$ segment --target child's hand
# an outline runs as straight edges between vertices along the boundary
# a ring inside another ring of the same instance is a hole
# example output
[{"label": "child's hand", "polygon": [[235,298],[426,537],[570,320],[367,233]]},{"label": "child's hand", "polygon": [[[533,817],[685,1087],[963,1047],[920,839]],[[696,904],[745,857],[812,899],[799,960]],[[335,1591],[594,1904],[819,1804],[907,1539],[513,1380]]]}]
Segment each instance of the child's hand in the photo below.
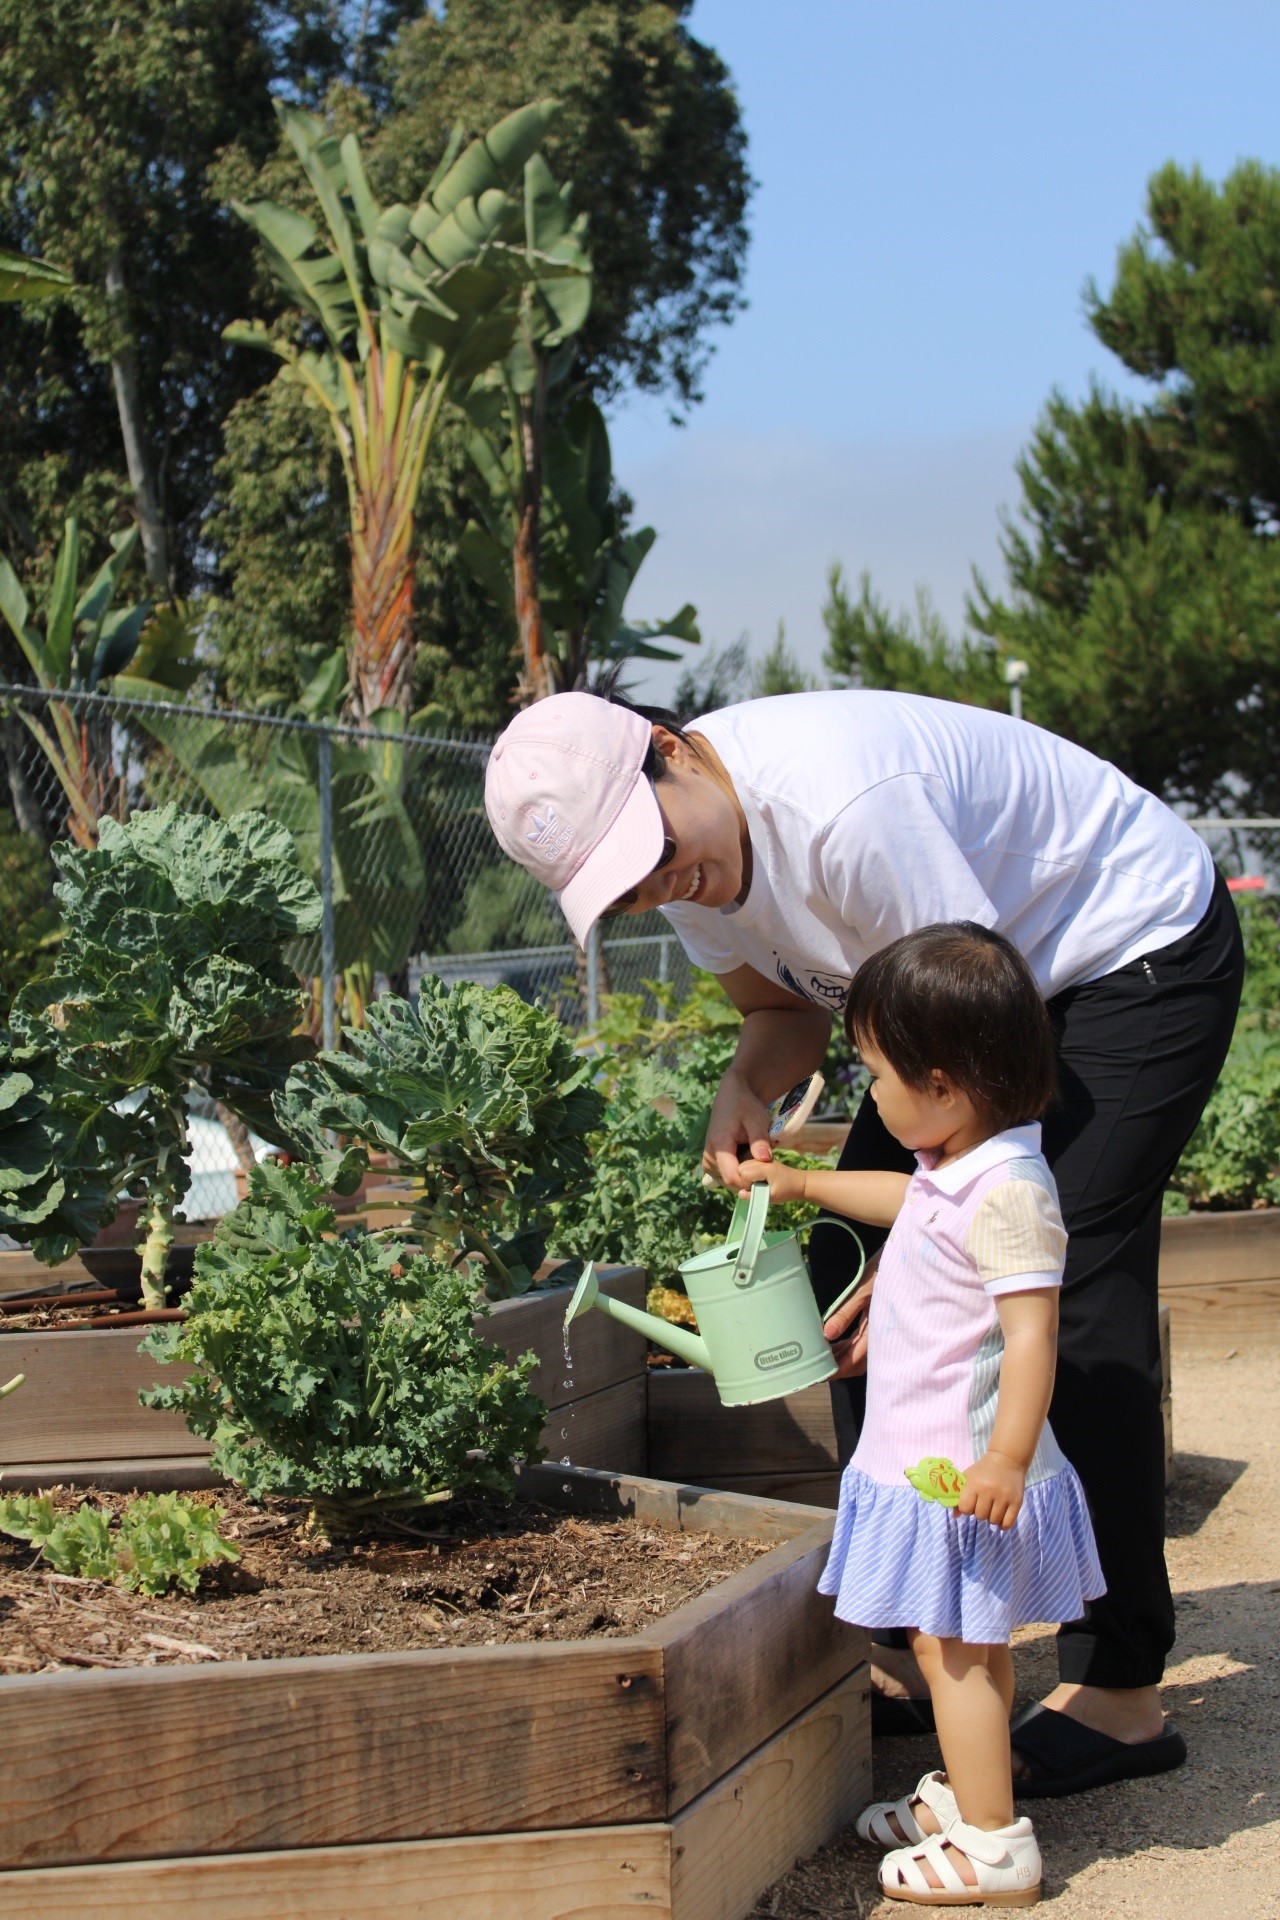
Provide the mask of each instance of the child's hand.
[{"label": "child's hand", "polygon": [[964,1487],[959,1497],[956,1511],[973,1515],[1005,1530],[1013,1528],[1025,1496],[1025,1469],[1006,1456],[990,1450],[966,1470]]},{"label": "child's hand", "polygon": [[767,1163],[747,1159],[738,1166],[739,1185],[743,1188],[761,1182],[767,1182],[773,1200],[785,1202],[805,1200],[805,1170],[789,1166],[777,1161]]}]

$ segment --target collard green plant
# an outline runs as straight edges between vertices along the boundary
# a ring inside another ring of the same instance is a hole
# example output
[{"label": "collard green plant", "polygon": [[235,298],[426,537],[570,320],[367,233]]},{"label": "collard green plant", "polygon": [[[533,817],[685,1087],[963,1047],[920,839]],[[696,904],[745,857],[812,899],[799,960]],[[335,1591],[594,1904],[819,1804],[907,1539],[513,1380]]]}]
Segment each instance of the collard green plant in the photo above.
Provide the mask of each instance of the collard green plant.
[{"label": "collard green plant", "polygon": [[69,1513],[57,1514],[50,1494],[12,1495],[0,1498],[0,1532],[31,1542],[54,1571],[106,1582],[157,1597],[177,1586],[189,1593],[195,1592],[202,1570],[219,1562],[239,1560],[239,1551],[219,1535],[223,1510],[169,1492],[139,1495],[128,1502],[113,1529],[109,1512],[87,1500]]},{"label": "collard green plant", "polygon": [[0,1230],[19,1240],[30,1240],[37,1259],[54,1264],[68,1257],[76,1247],[92,1239],[99,1226],[115,1212],[122,1171],[127,1160],[130,1123],[94,1092],[86,1093],[74,1078],[60,1075],[53,1044],[20,1044],[9,1032],[0,1032]]},{"label": "collard green plant", "polygon": [[144,1391],[143,1403],[182,1412],[194,1432],[213,1440],[212,1464],[255,1497],[272,1494],[306,1497],[326,1531],[344,1530],[380,1513],[411,1509],[474,1490],[510,1495],[515,1460],[534,1456],[546,1408],[526,1387],[534,1355],[510,1363],[474,1331],[475,1287],[469,1275],[380,1234],[334,1235],[335,1215],[324,1203],[324,1190],[299,1169],[266,1165],[251,1174],[249,1198],[219,1224],[213,1242],[200,1249],[185,1325],[155,1330],[144,1345],[154,1358],[188,1367],[185,1382]]},{"label": "collard green plant", "polygon": [[[25,1102],[31,1137],[17,1131],[11,1158],[17,1170],[53,1167],[44,1198],[53,1199],[61,1130],[72,1129],[77,1180],[95,1141],[102,1144],[96,1172],[111,1197],[96,1224],[114,1215],[114,1196],[124,1189],[147,1201],[141,1218],[144,1299],[149,1308],[163,1304],[163,1276],[175,1208],[188,1187],[186,1094],[196,1086],[258,1129],[271,1131],[271,1096],[309,1043],[297,1032],[303,1004],[298,980],[286,957],[287,944],[319,926],[320,896],[299,868],[289,833],[256,813],[219,821],[171,807],[135,815],[126,826],[104,819],[97,850],[60,845],[54,855],[63,877],[55,889],[67,926],[56,970],[19,993],[10,1022],[18,1046],[52,1058],[52,1075],[24,1088],[22,1061],[15,1063],[14,1098]],[[47,1242],[46,1258],[66,1257],[100,1195],[91,1158],[84,1177],[53,1202],[62,1239]],[[0,1207],[13,1203],[0,1179]],[[33,1195],[30,1177],[17,1196]]]},{"label": "collard green plant", "polygon": [[370,1009],[367,1028],[347,1035],[347,1051],[323,1053],[295,1068],[275,1106],[280,1124],[338,1192],[352,1192],[369,1164],[369,1149],[381,1151],[420,1187],[410,1231],[424,1250],[448,1259],[475,1253],[484,1263],[484,1285],[492,1298],[526,1291],[545,1253],[550,1208],[587,1185],[591,1174],[586,1137],[600,1124],[605,1103],[593,1084],[593,1063],[575,1052],[572,1038],[553,1016],[525,1002],[511,989],[425,978],[421,984],[416,1007],[399,998],[383,998]]},{"label": "collard green plant", "polygon": [[1227,1209],[1280,1204],[1280,1033],[1242,1024],[1233,1040],[1226,1063],[1194,1133],[1179,1162],[1172,1183],[1193,1208]]}]

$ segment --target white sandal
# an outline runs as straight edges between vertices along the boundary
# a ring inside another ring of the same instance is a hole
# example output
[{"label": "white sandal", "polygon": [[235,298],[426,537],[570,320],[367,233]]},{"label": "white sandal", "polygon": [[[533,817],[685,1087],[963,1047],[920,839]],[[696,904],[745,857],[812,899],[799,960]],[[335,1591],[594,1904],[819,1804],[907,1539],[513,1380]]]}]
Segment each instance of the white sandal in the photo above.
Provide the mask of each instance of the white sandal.
[{"label": "white sandal", "polygon": [[[1013,1907],[1029,1906],[1040,1901],[1042,1864],[1031,1820],[1023,1816],[1008,1827],[987,1831],[966,1824],[957,1817],[942,1835],[932,1835],[916,1845],[888,1852],[879,1865],[880,1888],[887,1897],[925,1906],[987,1905]],[[964,1854],[974,1867],[977,1885],[965,1883],[950,1856],[953,1849]],[[923,1869],[927,1863],[941,1885],[931,1885]]]},{"label": "white sandal", "polygon": [[[863,1841],[887,1849],[895,1849],[920,1843],[930,1837],[915,1818],[913,1805],[922,1802],[935,1815],[940,1832],[959,1816],[954,1795],[941,1771],[933,1771],[923,1776],[912,1793],[894,1802],[876,1802],[866,1807],[856,1821],[856,1832]],[[889,1822],[891,1816],[898,1821],[901,1832],[895,1833]]]}]

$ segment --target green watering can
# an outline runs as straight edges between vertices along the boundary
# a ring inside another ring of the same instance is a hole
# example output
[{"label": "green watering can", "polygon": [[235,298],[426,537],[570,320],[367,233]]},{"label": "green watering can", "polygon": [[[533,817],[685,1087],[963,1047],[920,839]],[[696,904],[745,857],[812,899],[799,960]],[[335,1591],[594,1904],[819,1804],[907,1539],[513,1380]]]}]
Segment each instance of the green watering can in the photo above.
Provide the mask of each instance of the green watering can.
[{"label": "green watering can", "polygon": [[[588,1266],[577,1285],[565,1317],[565,1326],[592,1307],[646,1335],[649,1339],[714,1377],[723,1405],[732,1406],[770,1401],[832,1377],[837,1371],[796,1232],[764,1231],[770,1196],[767,1184],[759,1183],[738,1197],[724,1244],[681,1264],[680,1271],[702,1335],[697,1335],[600,1292],[593,1265]],[[843,1220],[823,1214],[821,1223],[842,1226],[858,1243],[860,1258],[856,1277],[825,1310],[828,1316],[857,1288],[865,1265],[865,1255],[853,1227]]]}]

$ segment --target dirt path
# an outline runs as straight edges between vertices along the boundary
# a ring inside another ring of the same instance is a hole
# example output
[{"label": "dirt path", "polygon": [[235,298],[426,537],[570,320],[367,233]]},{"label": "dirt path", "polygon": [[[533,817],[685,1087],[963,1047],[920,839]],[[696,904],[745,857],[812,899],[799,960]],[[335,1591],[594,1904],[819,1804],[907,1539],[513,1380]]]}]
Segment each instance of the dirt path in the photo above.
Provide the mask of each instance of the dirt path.
[{"label": "dirt path", "polygon": [[[1056,1802],[1025,1803],[1035,1819],[1046,1864],[1046,1895],[1038,1910],[1054,1920],[1280,1920],[1280,1378],[1280,1328],[1272,1350],[1192,1355],[1175,1349],[1173,1371],[1176,1462],[1170,1501],[1169,1565],[1178,1609],[1178,1640],[1166,1680],[1166,1707],[1189,1741],[1190,1762],[1175,1774]],[[878,1896],[873,1857],[849,1831],[762,1898],[755,1913],[781,1920],[899,1920],[914,1909]],[[877,1742],[874,1789],[878,1797],[897,1796],[939,1760],[930,1740]],[[1032,1630],[1018,1646],[1019,1694],[1035,1698],[1056,1679],[1051,1635]]]}]

